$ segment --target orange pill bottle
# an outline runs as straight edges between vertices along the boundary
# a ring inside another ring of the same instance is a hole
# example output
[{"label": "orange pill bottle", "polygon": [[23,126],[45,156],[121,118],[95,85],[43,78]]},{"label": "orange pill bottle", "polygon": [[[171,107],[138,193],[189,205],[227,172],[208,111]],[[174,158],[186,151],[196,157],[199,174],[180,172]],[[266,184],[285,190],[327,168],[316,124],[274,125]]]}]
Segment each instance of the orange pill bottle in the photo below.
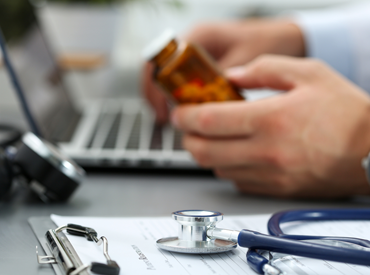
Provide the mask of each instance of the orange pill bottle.
[{"label": "orange pill bottle", "polygon": [[202,49],[197,45],[183,41],[178,41],[172,31],[165,31],[163,34],[146,47],[144,51],[144,58],[154,64],[153,79],[170,97],[174,102],[179,104],[190,103],[199,103],[215,101],[244,100],[235,87],[233,87],[223,75],[211,57]]}]

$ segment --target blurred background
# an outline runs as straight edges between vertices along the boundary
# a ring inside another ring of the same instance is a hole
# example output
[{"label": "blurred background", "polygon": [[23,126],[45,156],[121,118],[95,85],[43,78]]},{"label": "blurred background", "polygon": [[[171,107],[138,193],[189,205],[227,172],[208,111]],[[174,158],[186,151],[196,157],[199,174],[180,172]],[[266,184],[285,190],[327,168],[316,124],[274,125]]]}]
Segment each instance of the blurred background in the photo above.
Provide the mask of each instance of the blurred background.
[{"label": "blurred background", "polygon": [[[92,98],[119,97],[123,95],[135,97],[140,96],[140,72],[143,62],[141,53],[145,45],[167,28],[171,28],[181,34],[199,22],[244,18],[255,16],[280,16],[294,10],[324,8],[356,2],[358,0],[49,0],[31,0],[38,5],[48,3],[47,7],[39,16],[42,27],[55,54],[64,65],[66,70],[65,80],[71,91],[73,100],[77,105],[82,105]],[[3,32],[15,42],[23,35],[22,30],[32,22],[31,13],[25,0],[0,0],[0,25]],[[18,102],[8,80],[0,61],[0,111],[12,114],[6,117],[6,121],[25,128],[25,123],[20,122],[22,115],[19,110]],[[83,66],[68,62],[73,56],[85,57],[90,65]],[[0,117],[0,122],[5,119]]]}]

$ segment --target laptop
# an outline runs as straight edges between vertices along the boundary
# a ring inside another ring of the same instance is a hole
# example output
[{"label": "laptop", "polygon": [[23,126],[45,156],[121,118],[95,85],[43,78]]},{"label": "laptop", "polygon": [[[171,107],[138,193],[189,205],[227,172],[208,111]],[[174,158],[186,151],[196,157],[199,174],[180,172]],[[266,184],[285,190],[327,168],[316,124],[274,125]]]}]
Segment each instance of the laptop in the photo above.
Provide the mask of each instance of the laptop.
[{"label": "laptop", "polygon": [[31,131],[37,135],[56,144],[62,151],[84,167],[115,167],[176,168],[193,169],[197,167],[190,154],[181,148],[181,133],[176,130],[169,125],[161,126],[156,125],[151,111],[143,100],[138,98],[105,99],[93,100],[81,108],[77,108],[69,95],[71,93],[63,83],[63,73],[56,64],[55,59],[39,25],[34,15],[34,22],[23,37],[8,49],[7,45],[11,44],[11,38],[5,37],[0,30],[0,44],[5,65],[11,79],[12,84],[17,95]]}]

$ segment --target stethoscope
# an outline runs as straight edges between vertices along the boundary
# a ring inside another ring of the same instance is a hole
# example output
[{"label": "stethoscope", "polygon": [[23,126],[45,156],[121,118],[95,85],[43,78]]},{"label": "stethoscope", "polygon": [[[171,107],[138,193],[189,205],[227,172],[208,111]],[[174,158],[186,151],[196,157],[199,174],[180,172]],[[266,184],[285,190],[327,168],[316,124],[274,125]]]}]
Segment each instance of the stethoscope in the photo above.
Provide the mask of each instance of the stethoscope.
[{"label": "stethoscope", "polygon": [[162,249],[174,252],[196,254],[204,254],[217,253],[229,251],[239,246],[249,248],[247,255],[247,261],[250,267],[259,274],[279,275],[284,273],[272,265],[271,260],[264,257],[262,252],[267,251],[331,261],[362,265],[370,265],[370,241],[358,238],[340,237],[320,236],[292,235],[284,234],[281,228],[281,223],[301,221],[337,221],[370,220],[370,209],[342,209],[338,210],[308,210],[286,211],[274,214],[268,222],[268,235],[253,231],[244,229],[240,231],[217,228],[216,224],[224,218],[221,212],[198,210],[186,210],[173,212],[172,216],[179,224],[179,237],[164,238],[157,240],[157,246]]}]

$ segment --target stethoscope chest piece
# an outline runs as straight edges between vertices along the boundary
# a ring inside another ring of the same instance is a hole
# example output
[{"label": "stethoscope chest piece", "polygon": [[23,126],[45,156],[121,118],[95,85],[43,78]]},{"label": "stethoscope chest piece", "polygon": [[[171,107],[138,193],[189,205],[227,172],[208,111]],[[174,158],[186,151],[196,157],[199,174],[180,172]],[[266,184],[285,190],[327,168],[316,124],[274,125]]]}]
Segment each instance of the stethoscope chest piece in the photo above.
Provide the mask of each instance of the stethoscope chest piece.
[{"label": "stethoscope chest piece", "polygon": [[178,237],[172,237],[159,239],[157,242],[157,246],[162,249],[173,252],[194,254],[204,254],[217,253],[229,251],[237,247],[237,243],[229,241],[208,238],[207,233],[208,229],[215,226],[215,224],[223,219],[222,213],[213,211],[195,210],[184,210],[172,213],[172,217],[179,223],[179,228]]}]

